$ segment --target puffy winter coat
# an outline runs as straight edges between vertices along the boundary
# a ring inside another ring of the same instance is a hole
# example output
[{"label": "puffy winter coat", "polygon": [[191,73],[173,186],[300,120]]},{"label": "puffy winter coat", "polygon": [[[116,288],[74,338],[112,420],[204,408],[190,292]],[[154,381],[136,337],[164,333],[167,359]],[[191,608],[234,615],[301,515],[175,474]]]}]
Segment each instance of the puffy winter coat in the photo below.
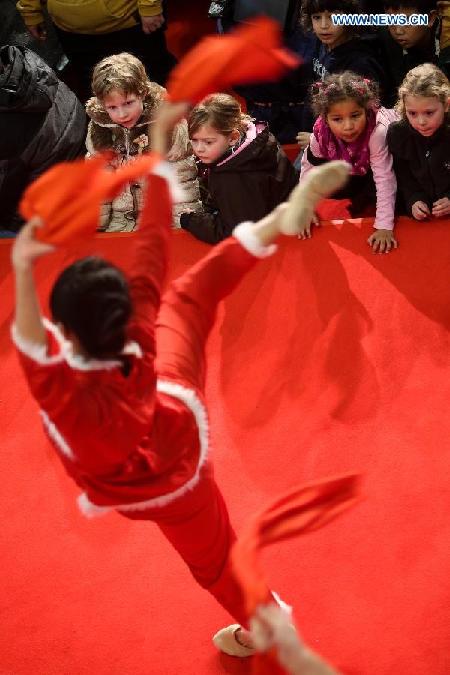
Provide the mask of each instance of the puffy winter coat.
[{"label": "puffy winter coat", "polygon": [[5,46],[0,49],[0,216],[1,226],[17,230],[21,221],[16,212],[19,200],[27,185],[55,163],[76,158],[83,155],[84,142],[87,121],[84,109],[70,89],[60,81],[48,65],[32,51],[23,47]]},{"label": "puffy winter coat", "polygon": [[[110,163],[113,169],[131,160],[138,155],[151,149],[149,139],[149,126],[162,100],[165,92],[164,88],[155,83],[151,83],[151,91],[144,100],[144,111],[136,125],[130,129],[112,122],[108,114],[98,99],[94,97],[89,100],[86,107],[90,120],[86,142],[88,157],[102,150],[111,149],[117,153],[117,157]],[[173,205],[173,226],[179,228],[179,215],[187,210],[199,211],[203,208],[200,199],[196,165],[189,141],[186,121],[182,121],[176,126],[172,139],[172,147],[167,157],[174,168],[177,180],[182,190],[182,199]],[[123,192],[110,203],[105,204],[102,209],[100,228],[105,231],[131,231],[135,228],[139,212],[143,203],[143,181],[138,181],[127,186]]]}]

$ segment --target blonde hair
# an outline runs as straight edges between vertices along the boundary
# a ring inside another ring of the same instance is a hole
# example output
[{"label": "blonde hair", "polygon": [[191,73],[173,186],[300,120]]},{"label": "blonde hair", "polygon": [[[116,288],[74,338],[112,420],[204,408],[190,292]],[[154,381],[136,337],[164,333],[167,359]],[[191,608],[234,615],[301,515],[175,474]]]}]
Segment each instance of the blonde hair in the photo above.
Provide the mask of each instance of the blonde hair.
[{"label": "blonde hair", "polygon": [[450,84],[448,79],[444,73],[436,66],[427,62],[418,66],[410,70],[406,75],[398,90],[398,100],[395,106],[396,111],[400,114],[403,119],[406,119],[405,102],[405,96],[413,96],[429,98],[436,98],[446,107],[450,94]]},{"label": "blonde hair", "polygon": [[114,90],[122,91],[126,94],[134,94],[144,99],[150,92],[151,88],[151,83],[148,77],[144,66],[141,61],[129,53],[123,52],[123,53],[112,55],[101,60],[94,68],[92,79],[92,90],[94,95],[101,100],[110,94]]},{"label": "blonde hair", "polygon": [[245,133],[252,120],[252,118],[242,112],[239,102],[233,97],[227,94],[217,93],[205,97],[198,105],[194,107],[189,116],[188,122],[189,134],[190,137],[206,124],[212,126],[216,131],[225,136],[230,135],[233,131],[238,130],[241,134]]}]

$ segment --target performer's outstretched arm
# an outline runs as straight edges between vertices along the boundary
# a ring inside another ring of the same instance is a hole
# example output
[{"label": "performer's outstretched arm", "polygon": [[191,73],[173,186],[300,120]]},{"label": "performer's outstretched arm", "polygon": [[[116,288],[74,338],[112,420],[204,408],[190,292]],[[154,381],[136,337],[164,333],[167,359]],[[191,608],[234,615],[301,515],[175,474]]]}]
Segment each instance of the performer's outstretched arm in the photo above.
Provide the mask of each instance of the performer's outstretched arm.
[{"label": "performer's outstretched arm", "polygon": [[156,117],[151,126],[150,135],[152,150],[161,156],[161,161],[147,178],[147,184],[144,205],[138,220],[138,231],[136,235],[134,255],[129,274],[131,292],[133,304],[133,319],[130,325],[130,335],[136,338],[142,348],[147,352],[155,354],[154,325],[159,308],[161,295],[167,272],[169,238],[172,224],[172,210],[173,202],[170,189],[176,189],[175,181],[170,164],[164,160],[166,156],[173,127],[187,111],[187,104],[166,104],[161,106]]},{"label": "performer's outstretched arm", "polygon": [[12,260],[15,276],[15,292],[16,296],[15,313],[15,330],[22,340],[43,348],[47,347],[47,339],[34,280],[34,264],[38,258],[53,251],[54,247],[39,241],[33,236],[36,229],[42,224],[39,218],[32,218],[22,229],[15,241],[12,251]]}]

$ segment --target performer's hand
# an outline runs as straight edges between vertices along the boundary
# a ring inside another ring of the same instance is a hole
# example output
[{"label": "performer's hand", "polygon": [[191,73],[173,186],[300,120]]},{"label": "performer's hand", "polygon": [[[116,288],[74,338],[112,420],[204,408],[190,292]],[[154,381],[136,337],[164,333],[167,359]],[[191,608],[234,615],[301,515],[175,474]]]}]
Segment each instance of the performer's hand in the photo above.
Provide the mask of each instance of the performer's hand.
[{"label": "performer's hand", "polygon": [[450,201],[448,197],[445,197],[440,199],[433,203],[432,208],[432,215],[436,217],[442,217],[450,214]]},{"label": "performer's hand", "polygon": [[314,226],[318,227],[320,226],[320,222],[318,216],[314,214],[312,219],[309,224],[308,224],[302,228],[300,232],[298,234],[298,238],[300,239],[304,239],[311,238],[312,234],[311,228]]},{"label": "performer's hand", "polygon": [[412,209],[411,209],[413,217],[418,220],[422,220],[426,218],[430,215],[430,212],[427,204],[421,201],[417,201],[412,205]]},{"label": "performer's hand", "polygon": [[328,666],[317,654],[304,645],[292,621],[290,614],[276,604],[272,603],[258,607],[254,615],[250,620],[251,637],[256,649],[263,652],[275,646],[280,664],[292,675],[336,675],[335,671]]},{"label": "performer's hand", "polygon": [[191,106],[187,103],[172,103],[166,100],[160,107],[150,127],[150,142],[152,150],[165,156],[168,148],[169,135],[172,131],[175,125],[185,116]]},{"label": "performer's hand", "polygon": [[35,230],[43,224],[40,218],[34,217],[25,224],[15,239],[11,255],[12,264],[16,270],[29,268],[37,258],[52,252],[56,249],[48,244],[41,242],[35,238]]},{"label": "performer's hand", "polygon": [[32,26],[27,26],[27,28],[30,34],[37,40],[41,41],[45,41],[47,38],[47,32],[45,26],[43,22]]},{"label": "performer's hand", "polygon": [[162,14],[150,17],[141,16],[142,31],[146,34],[150,34],[158,29],[162,26],[164,22],[164,18]]},{"label": "performer's hand", "polygon": [[392,230],[378,229],[368,238],[367,242],[372,248],[374,252],[383,253],[387,253],[393,248],[398,248],[398,243],[394,237]]},{"label": "performer's hand", "polygon": [[301,149],[305,149],[309,144],[311,135],[313,135],[309,132],[299,132],[296,137],[297,142]]}]

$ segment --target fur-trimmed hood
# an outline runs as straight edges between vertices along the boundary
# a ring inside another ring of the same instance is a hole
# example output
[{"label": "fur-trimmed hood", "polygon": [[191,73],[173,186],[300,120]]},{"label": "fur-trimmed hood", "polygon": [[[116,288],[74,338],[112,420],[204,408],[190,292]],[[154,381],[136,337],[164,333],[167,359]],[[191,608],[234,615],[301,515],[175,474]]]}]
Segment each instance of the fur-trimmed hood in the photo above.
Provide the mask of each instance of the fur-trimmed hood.
[{"label": "fur-trimmed hood", "polygon": [[[144,98],[142,115],[134,127],[127,129],[116,123],[112,122],[107,112],[97,97],[90,98],[86,105],[86,111],[90,119],[88,134],[86,141],[87,150],[91,154],[108,149],[112,149],[118,153],[127,157],[143,152],[150,152],[150,126],[155,116],[157,110],[165,98],[166,90],[156,83],[150,83],[151,88],[149,94]],[[175,127],[172,137],[172,146],[168,154],[169,161],[177,161],[185,158],[193,154],[189,139],[186,119],[182,121]]]}]

